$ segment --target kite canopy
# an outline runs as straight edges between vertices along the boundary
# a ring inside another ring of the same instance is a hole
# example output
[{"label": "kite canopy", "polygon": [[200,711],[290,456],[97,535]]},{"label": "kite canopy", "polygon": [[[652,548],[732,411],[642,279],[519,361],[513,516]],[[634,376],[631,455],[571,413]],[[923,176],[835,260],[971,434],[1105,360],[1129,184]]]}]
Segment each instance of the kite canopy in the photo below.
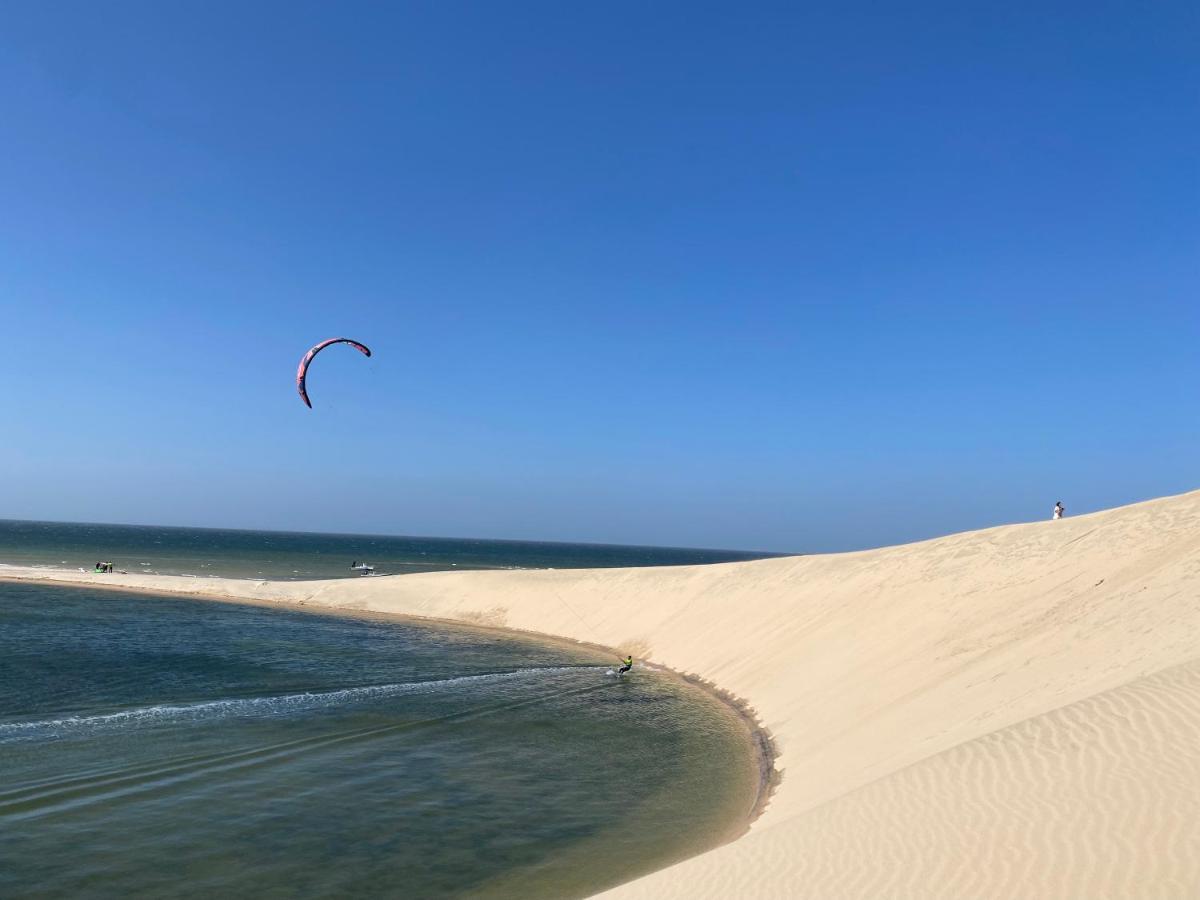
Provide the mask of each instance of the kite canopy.
[{"label": "kite canopy", "polygon": [[367,357],[371,357],[371,352],[365,345],[348,338],[332,338],[322,341],[310,349],[301,360],[297,372],[296,381],[299,395],[308,407],[312,408],[306,389],[306,379],[308,368],[315,356],[326,347],[336,343],[347,343],[356,348]]}]

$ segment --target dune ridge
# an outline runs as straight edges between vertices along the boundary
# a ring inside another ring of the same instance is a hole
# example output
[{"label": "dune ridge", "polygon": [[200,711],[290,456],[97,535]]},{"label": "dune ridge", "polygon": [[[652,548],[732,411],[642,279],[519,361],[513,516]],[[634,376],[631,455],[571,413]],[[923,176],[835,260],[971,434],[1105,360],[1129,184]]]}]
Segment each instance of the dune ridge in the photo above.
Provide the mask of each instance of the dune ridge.
[{"label": "dune ridge", "polygon": [[527,630],[611,646],[703,678],[749,703],[776,740],[783,782],[743,838],[605,893],[604,897],[1195,897],[1200,888],[1200,491],[1079,517],[1005,526],[880,550],[677,568],[436,573],[336,582],[280,583],[3,569],[4,576],[415,615]]}]

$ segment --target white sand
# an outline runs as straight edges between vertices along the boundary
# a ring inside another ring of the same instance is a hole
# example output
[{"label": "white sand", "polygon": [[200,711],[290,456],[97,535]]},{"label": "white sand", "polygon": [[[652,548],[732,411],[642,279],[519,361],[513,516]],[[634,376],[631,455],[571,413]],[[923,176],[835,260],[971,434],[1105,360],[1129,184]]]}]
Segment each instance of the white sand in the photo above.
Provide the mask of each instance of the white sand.
[{"label": "white sand", "polygon": [[529,630],[607,645],[702,677],[748,701],[777,740],[783,780],[766,810],[742,839],[603,894],[620,898],[1140,897],[1200,897],[1200,491],[1076,518],[1002,527],[904,546],[857,553],[678,568],[441,573],[330,582],[271,583],[5,568],[0,575],[417,615]]}]

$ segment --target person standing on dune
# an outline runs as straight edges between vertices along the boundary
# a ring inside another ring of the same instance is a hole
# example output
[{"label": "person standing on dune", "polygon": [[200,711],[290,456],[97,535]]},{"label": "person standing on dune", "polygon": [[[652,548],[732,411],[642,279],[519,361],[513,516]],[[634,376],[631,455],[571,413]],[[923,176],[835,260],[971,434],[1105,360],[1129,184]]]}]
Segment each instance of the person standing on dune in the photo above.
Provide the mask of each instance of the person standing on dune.
[{"label": "person standing on dune", "polygon": [[1063,518],[1065,514],[1065,508],[1061,501],[1057,501],[1054,508],[1052,518],[1054,520],[1058,520]]}]

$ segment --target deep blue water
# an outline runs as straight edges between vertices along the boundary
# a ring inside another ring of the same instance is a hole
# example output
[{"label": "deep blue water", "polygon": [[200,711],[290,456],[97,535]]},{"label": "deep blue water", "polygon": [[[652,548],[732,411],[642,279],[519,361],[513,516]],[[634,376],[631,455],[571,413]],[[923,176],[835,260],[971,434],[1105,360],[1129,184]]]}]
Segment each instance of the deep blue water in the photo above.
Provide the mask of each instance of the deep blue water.
[{"label": "deep blue water", "polygon": [[327,534],[0,520],[0,563],[92,569],[96,562],[113,562],[116,569],[143,573],[278,579],[304,579],[356,577],[349,569],[352,562],[367,562],[379,573],[399,574],[450,569],[539,568],[578,568],[696,564],[762,558],[769,555],[736,551],[366,535]]},{"label": "deep blue water", "polygon": [[493,632],[72,588],[0,582],[0,890],[1,897],[239,897],[570,898],[584,895],[713,846],[744,825],[756,797],[757,771],[745,722],[716,699],[667,673],[638,668],[622,681],[608,674],[613,661],[596,651]]}]

